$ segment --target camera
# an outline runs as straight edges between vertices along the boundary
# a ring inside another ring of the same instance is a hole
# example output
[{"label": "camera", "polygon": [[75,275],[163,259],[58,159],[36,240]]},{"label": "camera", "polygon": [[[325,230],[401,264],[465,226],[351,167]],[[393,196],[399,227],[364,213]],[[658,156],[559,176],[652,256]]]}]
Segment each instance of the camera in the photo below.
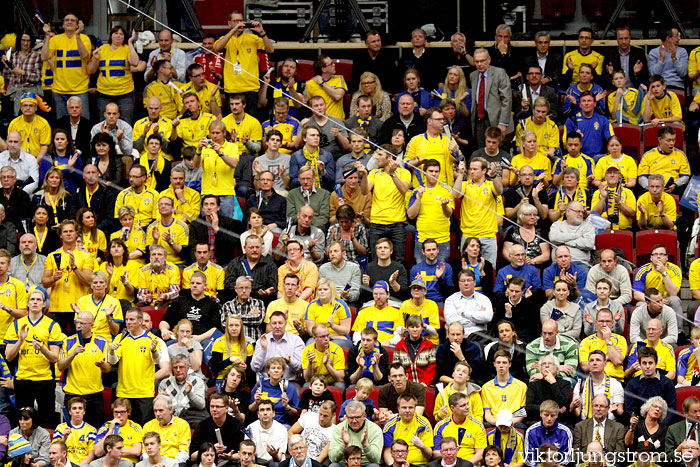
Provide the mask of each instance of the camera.
[{"label": "camera", "polygon": [[245,22],[244,24],[245,28],[252,29],[254,27],[252,22]]},{"label": "camera", "polygon": [[610,224],[618,224],[619,222],[619,214],[612,214],[608,215],[608,221],[612,223]]}]

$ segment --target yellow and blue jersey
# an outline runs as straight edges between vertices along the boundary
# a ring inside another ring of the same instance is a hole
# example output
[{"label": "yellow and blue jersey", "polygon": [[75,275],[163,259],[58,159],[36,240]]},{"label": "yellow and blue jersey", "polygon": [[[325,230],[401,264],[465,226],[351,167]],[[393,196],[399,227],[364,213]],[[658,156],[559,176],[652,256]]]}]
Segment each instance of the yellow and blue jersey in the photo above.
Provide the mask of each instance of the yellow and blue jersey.
[{"label": "yellow and blue jersey", "polygon": [[[183,94],[186,93],[191,92],[197,95],[201,106],[201,111],[205,113],[212,113],[211,101],[212,99],[212,92],[216,85],[206,80],[203,87],[197,92],[192,81],[187,83],[178,85],[183,90]],[[220,93],[217,91],[214,95],[214,102],[221,108],[222,103]]]},{"label": "yellow and blue jersey", "polygon": [[[673,347],[667,343],[659,339],[658,343],[654,348],[658,358],[656,368],[665,372],[674,371],[676,370],[676,365],[675,352]],[[628,370],[634,363],[638,361],[638,353],[639,349],[642,345],[639,343],[631,343],[627,363]],[[641,369],[634,373],[634,377],[641,375],[642,373]],[[647,338],[643,342],[645,346],[649,346]]]},{"label": "yellow and blue jersey", "polygon": [[[7,281],[0,286],[0,302],[4,305],[16,309],[25,310],[27,307],[27,291],[24,283],[9,275]],[[9,326],[15,319],[10,313],[4,312],[0,314],[0,335],[4,336],[6,333]]]},{"label": "yellow and blue jersey", "polygon": [[675,180],[683,176],[691,176],[690,167],[685,153],[681,150],[674,148],[670,154],[666,154],[662,152],[658,146],[646,152],[643,156],[638,167],[638,174],[640,177],[652,174],[660,174],[664,176],[664,180],[667,185],[671,177]]},{"label": "yellow and blue jersey", "polygon": [[557,160],[553,168],[554,175],[558,175],[562,173],[561,165],[563,160],[566,162],[567,166],[576,168],[579,172],[579,187],[584,190],[588,189],[588,176],[594,176],[595,163],[592,158],[582,153],[577,157],[573,157],[568,154],[562,158]]},{"label": "yellow and blue jersey", "polygon": [[172,120],[176,118],[183,108],[183,104],[181,94],[179,91],[167,83],[163,83],[156,79],[147,85],[146,86],[143,91],[143,106],[145,108],[150,97],[158,97],[161,102],[161,116]]},{"label": "yellow and blue jersey", "polygon": [[[411,298],[403,302],[399,310],[403,317],[403,325],[410,314],[420,316],[423,322],[427,326],[431,326],[436,329],[440,329],[439,309],[436,302],[429,299],[425,299],[421,307],[417,307],[412,301]],[[421,332],[423,336],[437,346],[439,343],[439,338],[438,334],[429,335],[425,329]]]},{"label": "yellow and blue jersey", "polygon": [[[49,312],[54,313],[69,313],[73,316],[74,312],[70,306],[75,301],[75,297],[81,297],[89,293],[89,289],[80,280],[70,264],[70,255],[61,248],[48,255],[44,265],[44,272],[49,271],[53,274],[58,270],[62,271],[62,277],[54,283],[50,296]],[[75,267],[79,269],[86,269],[92,272],[94,267],[94,260],[85,252],[77,249],[72,251],[74,259]]]},{"label": "yellow and blue jersey", "polygon": [[638,125],[641,121],[643,106],[642,106],[645,94],[642,89],[639,90],[634,88],[629,88],[624,92],[617,111],[613,113],[613,110],[617,94],[613,92],[608,95],[607,101],[611,122],[616,123],[628,123]]},{"label": "yellow and blue jersey", "polygon": [[614,161],[610,155],[607,155],[598,160],[595,166],[594,175],[597,180],[603,181],[608,167],[613,164],[619,167],[625,183],[631,179],[636,179],[638,175],[638,169],[636,161],[631,157],[623,153],[621,159],[618,161]]},{"label": "yellow and blue jersey", "polygon": [[496,414],[505,408],[512,413],[514,413],[525,407],[527,386],[521,381],[515,378],[511,375],[509,379],[505,384],[501,386],[496,378],[487,382],[482,388],[481,392],[483,405],[484,410],[489,409],[492,414]]},{"label": "yellow and blue jersey", "polygon": [[[647,263],[638,269],[634,277],[633,288],[634,291],[643,292],[649,288],[656,288],[664,298],[669,296],[664,284],[662,274],[656,271],[652,263]],[[682,280],[682,271],[678,266],[669,262],[665,262],[665,270],[674,285],[680,289]]]},{"label": "yellow and blue jersey", "polygon": [[97,89],[99,93],[106,95],[117,96],[130,93],[134,90],[134,82],[131,74],[130,53],[128,45],[122,45],[114,51],[110,44],[104,44],[98,50],[100,62],[99,65],[99,74],[97,82]]},{"label": "yellow and blue jersey", "polygon": [[[315,359],[312,365],[313,374],[324,376],[326,380],[326,384],[331,384],[335,382],[323,362],[325,352],[319,351],[315,342],[306,346],[302,353],[302,368],[308,368],[310,361],[309,357],[311,353],[315,353]],[[332,341],[328,343],[329,362],[334,370],[345,370],[346,364],[343,349]]]},{"label": "yellow and blue jersey", "polygon": [[135,227],[143,228],[148,226],[155,218],[158,212],[157,205],[158,196],[156,192],[144,187],[141,193],[136,193],[131,186],[119,192],[115,202],[114,217],[118,219],[118,210],[124,205],[130,205],[135,209],[136,213],[134,221]]},{"label": "yellow and blue jersey", "polygon": [[[351,314],[348,306],[342,299],[337,299],[327,304],[323,304],[319,298],[310,302],[306,310],[304,321],[307,321],[324,324],[328,323],[331,318],[333,319],[333,323],[337,325],[344,319],[351,319]],[[336,336],[339,334],[334,330],[329,328],[329,332],[331,336]]]},{"label": "yellow and blue jersey", "polygon": [[[262,136],[265,137],[270,130],[277,130],[281,132],[282,136],[282,142],[285,143],[292,144],[298,133],[301,127],[300,123],[295,117],[288,116],[286,120],[282,122],[278,122],[274,117],[262,123]],[[279,153],[291,154],[292,150],[283,148],[279,148]]]},{"label": "yellow and blue jersey", "polygon": [[[343,98],[337,101],[331,98],[324,88],[312,79],[306,82],[306,91],[308,100],[315,96],[322,96],[326,104],[327,108],[326,112],[328,116],[334,117],[344,121],[346,117],[344,109]],[[329,80],[324,83],[329,87],[336,89],[343,89],[347,94],[348,88],[344,78],[342,75],[334,75]]]},{"label": "yellow and blue jersey", "polygon": [[595,156],[606,152],[606,144],[610,137],[614,135],[614,131],[611,123],[607,118],[595,112],[589,117],[583,116],[581,112],[577,112],[573,117],[566,121],[562,142],[566,142],[567,134],[580,130],[583,135],[586,135],[582,142],[581,152],[590,156]]},{"label": "yellow and blue jersey", "polygon": [[567,73],[568,69],[567,63],[570,58],[574,66],[572,74],[572,79],[569,85],[579,82],[579,69],[582,64],[591,64],[596,61],[595,73],[600,76],[603,71],[604,56],[601,54],[591,49],[587,54],[583,55],[577,47],[576,49],[570,52],[566,53],[563,59],[563,63],[562,74]]},{"label": "yellow and blue jersey", "polygon": [[385,424],[383,430],[383,443],[384,447],[391,447],[392,442],[399,439],[406,441],[408,445],[408,455],[407,459],[408,463],[413,465],[422,464],[427,464],[430,459],[425,457],[421,450],[413,445],[412,438],[415,435],[424,443],[426,447],[433,448],[433,430],[428,420],[423,415],[415,414],[413,418],[407,422],[403,420],[401,416],[398,414],[390,418]]},{"label": "yellow and blue jersey", "polygon": [[[158,132],[162,136],[164,140],[169,141],[172,133],[172,121],[168,118],[162,116],[157,120]],[[147,116],[135,122],[133,128],[133,140],[135,141],[139,139],[144,133],[146,126],[150,122],[150,118]],[[152,125],[150,129],[146,133],[144,141],[144,146],[140,154],[142,156],[147,156],[147,142],[148,138],[154,131],[154,126]],[[169,161],[172,161],[172,155],[166,153],[161,149],[158,155]]]},{"label": "yellow and blue jersey", "polygon": [[665,91],[663,96],[660,98],[647,94],[644,98],[642,108],[646,108],[647,100],[650,104],[651,118],[659,118],[682,117],[682,109],[677,95],[673,92]]},{"label": "yellow and blue jersey", "polygon": [[[53,434],[53,441],[61,440],[66,444],[67,450],[67,457],[69,461],[75,465],[80,465],[87,456],[90,451],[94,450],[95,439],[96,435],[96,429],[90,424],[84,422],[79,426],[72,426],[67,423],[62,423],[57,426]],[[70,433],[66,436],[62,433],[66,432],[66,428],[70,428]]]},{"label": "yellow and blue jersey", "polygon": [[511,428],[511,431],[508,436],[503,436],[498,428],[487,434],[487,444],[500,447],[504,455],[503,462],[508,465],[516,464],[524,462],[524,444],[522,435],[514,428]]},{"label": "yellow and blue jersey", "polygon": [[520,139],[521,135],[526,131],[532,131],[536,134],[538,145],[538,154],[545,155],[552,148],[559,148],[559,130],[557,125],[552,120],[548,118],[541,124],[536,124],[532,116],[519,121],[516,130],[516,144],[519,150],[521,150]]},{"label": "yellow and blue jersey", "polygon": [[15,321],[10,325],[4,339],[6,345],[18,343],[19,337],[19,331],[24,325],[28,325],[29,331],[26,338],[20,347],[18,358],[18,368],[15,376],[18,380],[41,381],[54,379],[53,365],[40,351],[33,348],[32,341],[37,340],[43,342],[46,347],[53,345],[60,346],[65,338],[58,324],[43,314],[36,322],[32,322],[30,318],[26,316]]},{"label": "yellow and blue jersey", "polygon": [[[223,361],[229,361],[231,357],[238,357],[245,362],[247,358],[253,355],[254,348],[252,344],[246,341],[246,345],[245,354],[241,354],[239,347],[235,342],[231,343],[229,352],[226,345],[226,340],[225,336],[221,336],[214,341],[212,348],[212,352],[217,352],[222,354]],[[219,372],[219,374],[215,377],[219,380],[222,380],[231,364]]]},{"label": "yellow and blue jersey", "polygon": [[369,306],[360,310],[352,327],[352,331],[361,331],[367,327],[373,327],[378,333],[378,341],[382,343],[393,338],[395,328],[403,324],[403,317],[399,310],[389,305],[381,311],[374,306]]},{"label": "yellow and blue jersey", "polygon": [[[83,59],[80,55],[77,43],[78,35],[74,35],[69,39],[65,33],[53,36],[49,41],[49,57],[53,62],[54,81],[52,87],[53,92],[64,94],[78,94],[88,92],[89,79],[87,71],[87,59]],[[79,37],[87,51],[91,51],[91,45],[89,37],[85,34],[80,34]]]},{"label": "yellow and blue jersey", "polygon": [[[416,136],[410,140],[406,149],[405,158],[406,163],[419,158],[426,159],[436,159],[440,164],[440,168],[439,181],[452,186],[454,182],[454,174],[453,170],[454,158],[449,148],[451,139],[446,135],[441,133],[436,137],[432,137],[427,132]],[[420,170],[415,170],[413,180],[415,186],[426,184],[422,180],[423,175]]]},{"label": "yellow and blue jersey", "polygon": [[[115,431],[115,433],[123,438],[124,448],[127,449],[131,447],[135,444],[142,443],[143,428],[138,424],[131,420],[127,420],[124,426],[119,426]],[[102,439],[106,437],[109,430],[109,422],[106,422],[97,432],[95,439],[95,443],[99,443]],[[138,456],[122,456],[122,458],[128,460],[134,464],[140,461]]]},{"label": "yellow and blue jersey", "polygon": [[[103,391],[104,387],[102,383],[102,370],[95,364],[103,360],[107,361],[109,350],[109,342],[111,341],[94,334],[88,343],[84,344],[85,351],[75,356],[70,366],[63,373],[61,382],[65,393],[74,394],[95,394]],[[80,340],[76,334],[65,339],[61,348],[59,358],[64,358],[70,354],[74,348],[80,344]]]},{"label": "yellow and blue jersey", "polygon": [[[586,90],[582,89],[579,82],[570,85],[565,94],[567,97],[564,101],[562,108],[563,114],[569,114],[572,112],[576,112],[580,110],[580,97],[582,93],[587,91],[591,93],[595,96],[604,91],[602,87],[595,83],[591,83],[592,85],[590,89]],[[597,101],[596,106],[597,110],[604,114],[605,110],[605,99],[601,99]],[[574,105],[569,101],[568,96],[573,96],[576,102]]]},{"label": "yellow and blue jersey", "polygon": [[178,134],[183,141],[183,147],[197,147],[201,139],[206,137],[209,133],[209,125],[217,118],[211,114],[202,111],[195,120],[194,117],[182,119],[178,129]]},{"label": "yellow and blue jersey", "polygon": [[19,132],[21,138],[23,150],[37,157],[43,146],[46,147],[51,143],[51,128],[47,120],[39,115],[34,115],[31,121],[27,122],[21,114],[12,120],[8,128],[8,133],[14,131]]},{"label": "yellow and blue jersey", "polygon": [[[162,221],[155,221],[148,226],[146,235],[147,243],[151,245],[157,244],[162,246],[167,251],[167,262],[176,265],[183,265],[185,262],[180,253],[176,252],[171,244],[165,240],[162,234],[168,232],[170,236],[170,240],[175,244],[179,245],[183,249],[187,247],[189,243],[189,229],[186,223],[173,218],[169,225],[163,225]],[[156,227],[161,234],[156,243],[153,232]]]},{"label": "yellow and blue jersey", "polygon": [[459,448],[457,456],[462,459],[469,460],[475,453],[477,449],[484,449],[487,445],[487,440],[483,425],[472,417],[468,416],[463,423],[459,424],[455,423],[452,417],[444,419],[436,424],[434,431],[434,441],[433,446],[439,446],[442,439],[448,437],[454,437],[457,441]]},{"label": "yellow and blue jersey", "polygon": [[[109,342],[112,342],[112,335],[110,331],[105,310],[113,307],[112,318],[117,323],[123,323],[123,319],[122,308],[118,298],[109,294],[105,295],[101,300],[97,301],[91,293],[78,299],[77,304],[80,310],[91,313],[94,319],[93,330],[94,334],[101,337]],[[113,269],[113,276],[119,272]]]},{"label": "yellow and blue jersey", "polygon": [[698,360],[694,354],[695,348],[694,346],[690,346],[681,351],[678,356],[676,372],[677,376],[683,376],[687,381],[691,381],[695,378],[700,378],[700,369],[698,364]]},{"label": "yellow and blue jersey", "polygon": [[[494,194],[494,186],[492,180],[486,180],[479,185],[472,180],[462,182],[462,192],[464,196],[461,201],[460,224],[460,230],[464,236],[481,238],[486,237],[495,237],[498,230],[498,219],[497,208],[499,196]],[[540,156],[542,157],[548,161],[547,156]]]},{"label": "yellow and blue jersey", "polygon": [[160,347],[160,343],[154,335],[149,332],[145,332],[137,338],[128,333],[125,337],[120,335],[114,340],[121,345],[114,351],[119,360],[118,373],[117,396],[127,398],[153,398],[155,382],[155,363],[152,357],[151,346],[152,341],[156,340],[157,344],[156,351],[161,352],[168,352]]},{"label": "yellow and blue jersey", "polygon": [[[536,179],[540,177],[543,173],[545,175],[544,179],[550,181],[552,177],[551,162],[549,158],[542,153],[538,152],[534,157],[530,158],[525,157],[524,154],[518,154],[512,158],[511,163],[512,166],[519,170],[526,165],[532,167]],[[511,177],[511,181],[515,180],[516,176],[514,172]]]},{"label": "yellow and blue jersey", "polygon": [[182,281],[182,289],[190,289],[190,282],[194,272],[200,272],[204,274],[207,280],[206,285],[205,294],[210,296],[216,298],[218,292],[224,289],[225,270],[220,265],[209,262],[204,270],[200,269],[197,263],[192,264],[188,266],[183,270]]},{"label": "yellow and blue jersey", "polygon": [[[450,241],[450,218],[444,215],[442,207],[442,199],[450,199],[448,206],[453,209],[455,208],[452,192],[438,184],[431,188],[426,187],[420,199],[420,206],[416,221],[416,236],[419,242],[423,242],[428,239],[434,239],[439,243],[446,243]],[[406,192],[407,204],[407,208],[410,208],[416,201],[418,197],[418,190]]]}]

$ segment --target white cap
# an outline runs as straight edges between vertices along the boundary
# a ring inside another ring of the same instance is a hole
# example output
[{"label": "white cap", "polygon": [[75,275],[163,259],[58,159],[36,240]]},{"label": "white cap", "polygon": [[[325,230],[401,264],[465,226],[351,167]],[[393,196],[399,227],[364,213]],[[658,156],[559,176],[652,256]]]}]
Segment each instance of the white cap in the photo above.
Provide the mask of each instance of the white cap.
[{"label": "white cap", "polygon": [[505,409],[498,412],[496,419],[496,426],[508,426],[508,427],[512,426],[513,416],[511,412]]}]

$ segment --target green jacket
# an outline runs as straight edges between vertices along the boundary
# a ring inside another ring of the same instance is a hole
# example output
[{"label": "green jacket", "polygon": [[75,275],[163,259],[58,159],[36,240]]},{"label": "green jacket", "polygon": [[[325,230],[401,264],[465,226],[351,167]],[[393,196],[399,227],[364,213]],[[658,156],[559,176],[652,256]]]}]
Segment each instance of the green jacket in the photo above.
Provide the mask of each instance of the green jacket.
[{"label": "green jacket", "polygon": [[362,448],[361,440],[364,430],[368,430],[367,437],[367,449],[362,449],[362,466],[372,463],[380,464],[383,447],[383,438],[382,429],[377,425],[367,419],[359,432],[355,432],[349,428],[347,419],[335,427],[330,443],[329,450],[329,457],[332,462],[344,463],[343,453],[345,446],[342,437],[342,432],[343,428],[347,429],[350,437],[350,444]]}]

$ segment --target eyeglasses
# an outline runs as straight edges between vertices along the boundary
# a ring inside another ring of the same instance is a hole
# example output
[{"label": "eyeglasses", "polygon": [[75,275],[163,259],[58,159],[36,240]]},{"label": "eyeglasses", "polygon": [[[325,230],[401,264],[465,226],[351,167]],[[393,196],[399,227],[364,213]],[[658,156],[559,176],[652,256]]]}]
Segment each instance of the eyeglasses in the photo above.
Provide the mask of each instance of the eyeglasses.
[{"label": "eyeglasses", "polygon": [[377,82],[374,80],[370,81],[363,82],[360,84],[364,85],[374,84]]}]

